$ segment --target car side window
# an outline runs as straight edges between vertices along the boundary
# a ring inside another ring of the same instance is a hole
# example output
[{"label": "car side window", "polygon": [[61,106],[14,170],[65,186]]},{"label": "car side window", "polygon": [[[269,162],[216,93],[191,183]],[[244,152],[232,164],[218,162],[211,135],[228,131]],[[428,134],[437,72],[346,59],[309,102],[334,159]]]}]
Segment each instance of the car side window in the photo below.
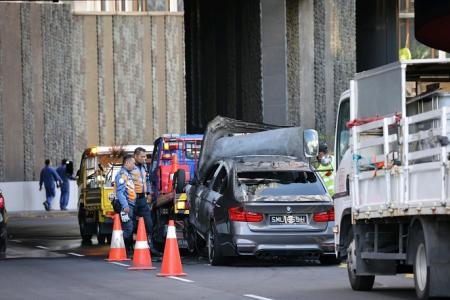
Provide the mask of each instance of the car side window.
[{"label": "car side window", "polygon": [[212,185],[212,190],[218,193],[223,194],[225,191],[226,190],[228,181],[226,168],[222,165],[216,176]]}]

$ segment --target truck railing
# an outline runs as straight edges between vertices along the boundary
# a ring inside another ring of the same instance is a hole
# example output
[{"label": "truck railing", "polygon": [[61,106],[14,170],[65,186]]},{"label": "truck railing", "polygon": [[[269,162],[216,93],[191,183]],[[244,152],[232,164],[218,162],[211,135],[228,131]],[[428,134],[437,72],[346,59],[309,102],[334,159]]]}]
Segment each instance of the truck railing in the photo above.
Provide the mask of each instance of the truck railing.
[{"label": "truck railing", "polygon": [[[408,208],[415,208],[414,213],[434,214],[439,213],[450,213],[450,203],[448,197],[448,155],[450,151],[448,140],[449,131],[448,124],[450,110],[447,106],[443,108],[406,117],[391,116],[364,124],[351,127],[352,139],[353,169],[351,176],[352,183],[350,192],[355,215],[359,217],[368,218],[399,214],[413,214]],[[436,181],[420,183],[433,185],[424,188],[440,189],[440,196],[437,196],[437,191],[432,197],[426,198],[417,194],[411,194],[411,183],[418,184],[418,172],[436,172]],[[420,128],[420,124],[427,124],[430,128],[426,130],[411,130],[415,127]],[[415,142],[417,150],[411,146]],[[411,176],[415,176],[412,183]]]}]

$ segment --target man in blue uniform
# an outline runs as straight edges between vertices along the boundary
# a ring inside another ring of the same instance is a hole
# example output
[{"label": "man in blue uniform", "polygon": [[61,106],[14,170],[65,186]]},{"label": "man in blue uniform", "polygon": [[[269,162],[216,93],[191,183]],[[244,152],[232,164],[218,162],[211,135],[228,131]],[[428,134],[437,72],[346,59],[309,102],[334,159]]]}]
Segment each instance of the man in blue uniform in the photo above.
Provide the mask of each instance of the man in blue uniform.
[{"label": "man in blue uniform", "polygon": [[125,155],[123,159],[123,165],[121,169],[118,173],[115,178],[116,195],[121,205],[121,219],[124,241],[128,256],[132,256],[133,244],[133,233],[136,199],[136,195],[132,172],[135,167],[135,161],[133,155]]},{"label": "man in blue uniform", "polygon": [[70,187],[69,179],[72,179],[70,175],[68,174],[67,169],[67,163],[68,163],[67,159],[63,159],[60,166],[56,169],[56,171],[62,180],[62,184],[60,188],[61,192],[60,203],[60,209],[63,210],[67,210],[67,206],[69,201],[69,197]]},{"label": "man in blue uniform", "polygon": [[55,183],[59,187],[62,182],[60,177],[55,170],[51,167],[51,163],[50,159],[45,159],[45,167],[41,171],[40,175],[39,190],[40,192],[42,189],[42,185],[44,185],[46,192],[46,201],[43,202],[46,211],[50,211],[52,201],[55,196]]},{"label": "man in blue uniform", "polygon": [[132,172],[134,183],[136,195],[136,201],[135,212],[133,220],[136,224],[136,216],[143,217],[147,233],[150,250],[154,256],[160,256],[160,253],[154,249],[152,241],[152,218],[148,200],[152,200],[150,195],[151,191],[150,177],[146,175],[148,173],[145,162],[146,158],[146,150],[141,147],[137,147],[134,152],[134,157],[136,165]]}]

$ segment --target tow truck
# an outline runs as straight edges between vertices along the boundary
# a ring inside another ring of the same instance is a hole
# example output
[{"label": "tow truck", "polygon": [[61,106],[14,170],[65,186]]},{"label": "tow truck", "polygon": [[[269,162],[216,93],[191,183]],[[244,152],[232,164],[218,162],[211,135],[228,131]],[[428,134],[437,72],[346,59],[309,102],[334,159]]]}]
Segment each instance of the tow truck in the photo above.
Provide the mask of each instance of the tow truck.
[{"label": "tow truck", "polygon": [[141,147],[145,149],[147,153],[147,158],[149,161],[153,149],[153,145],[127,145],[125,146],[100,146],[87,148],[83,153],[81,159],[80,168],[77,173],[77,183],[79,188],[78,217],[80,232],[83,243],[91,243],[91,239],[93,235],[97,235],[97,240],[99,245],[110,243],[112,230],[114,212],[111,201],[114,197],[114,180],[117,173],[121,169],[123,156],[127,154],[133,154],[136,147]]},{"label": "tow truck", "polygon": [[152,189],[153,208],[154,232],[153,237],[155,246],[162,251],[165,240],[168,222],[171,217],[175,220],[178,244],[180,248],[193,253],[194,247],[188,243],[189,239],[187,237],[190,231],[189,214],[189,208],[187,205],[187,198],[185,190],[185,185],[192,180],[196,170],[203,137],[202,135],[176,134],[166,134],[155,140],[151,164],[149,170]]}]

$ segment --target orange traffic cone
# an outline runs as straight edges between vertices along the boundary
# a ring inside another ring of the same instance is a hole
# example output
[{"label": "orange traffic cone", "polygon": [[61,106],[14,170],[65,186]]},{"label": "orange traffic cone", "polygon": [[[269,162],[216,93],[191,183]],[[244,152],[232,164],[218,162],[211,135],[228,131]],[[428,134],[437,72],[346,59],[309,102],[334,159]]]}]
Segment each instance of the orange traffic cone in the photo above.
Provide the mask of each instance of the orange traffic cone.
[{"label": "orange traffic cone", "polygon": [[187,274],[183,272],[177,241],[175,225],[173,220],[169,220],[169,224],[167,234],[165,246],[163,258],[161,272],[156,275],[158,276],[184,276]]},{"label": "orange traffic cone", "polygon": [[112,232],[111,246],[109,254],[107,261],[123,261],[130,260],[127,258],[126,251],[123,236],[123,232],[121,226],[121,222],[119,214],[115,214],[114,216],[113,233]]},{"label": "orange traffic cone", "polygon": [[138,225],[137,236],[135,245],[132,266],[128,270],[151,270],[156,268],[152,266],[151,255],[149,249],[144,221],[143,217],[140,217]]}]

